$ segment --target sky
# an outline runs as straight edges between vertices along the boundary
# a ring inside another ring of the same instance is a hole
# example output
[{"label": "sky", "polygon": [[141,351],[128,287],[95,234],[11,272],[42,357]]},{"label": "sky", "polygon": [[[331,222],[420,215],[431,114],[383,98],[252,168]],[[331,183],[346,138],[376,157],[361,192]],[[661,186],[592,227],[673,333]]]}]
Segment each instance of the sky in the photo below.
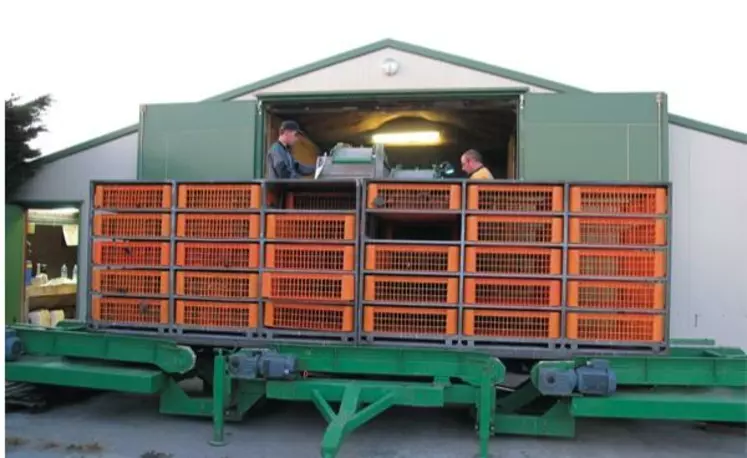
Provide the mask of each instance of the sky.
[{"label": "sky", "polygon": [[45,155],[137,122],[140,104],[196,101],[387,37],[455,54],[597,92],[667,92],[670,112],[747,133],[747,66],[745,56],[743,22],[747,12],[747,0],[692,2],[624,0],[611,1],[489,0],[438,3],[413,0],[338,3],[323,0],[270,2],[244,1],[137,1],[28,0],[21,2],[5,2],[1,8],[3,20],[4,68],[0,81],[6,99],[13,92],[25,100],[48,92],[55,100],[45,119],[48,131],[34,143]]}]

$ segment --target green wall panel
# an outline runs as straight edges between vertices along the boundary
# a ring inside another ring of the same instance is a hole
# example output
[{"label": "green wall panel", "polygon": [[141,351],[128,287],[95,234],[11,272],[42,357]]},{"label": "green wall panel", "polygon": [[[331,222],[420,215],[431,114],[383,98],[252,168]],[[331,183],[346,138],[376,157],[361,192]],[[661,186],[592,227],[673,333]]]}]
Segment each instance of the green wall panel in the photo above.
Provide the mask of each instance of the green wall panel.
[{"label": "green wall panel", "polygon": [[17,321],[22,317],[24,281],[24,255],[26,224],[25,211],[21,206],[5,204],[5,211],[5,321],[7,325]]},{"label": "green wall panel", "polygon": [[594,94],[532,94],[524,95],[520,121],[520,158],[521,176],[527,180],[578,180],[663,181],[668,180],[666,102],[665,95],[656,93]]},{"label": "green wall panel", "polygon": [[144,180],[176,179],[181,180],[244,180],[255,178],[255,143],[257,128],[257,101],[233,101],[146,105],[141,113],[138,178]]}]

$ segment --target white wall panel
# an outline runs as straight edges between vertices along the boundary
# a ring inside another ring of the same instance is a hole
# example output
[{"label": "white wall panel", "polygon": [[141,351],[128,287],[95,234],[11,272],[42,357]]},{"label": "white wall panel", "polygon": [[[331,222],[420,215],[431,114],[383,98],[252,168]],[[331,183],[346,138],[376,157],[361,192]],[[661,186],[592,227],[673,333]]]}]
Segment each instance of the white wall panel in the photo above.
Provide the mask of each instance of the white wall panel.
[{"label": "white wall panel", "polygon": [[[480,72],[444,62],[392,49],[385,49],[343,62],[260,90],[254,93],[243,96],[238,99],[253,99],[259,93],[321,92],[332,91],[343,92],[372,90],[441,89],[476,88],[528,88],[534,92],[552,92],[547,90],[486,73]],[[388,58],[395,59],[399,64],[399,71],[393,76],[386,76],[382,70],[382,62]]]},{"label": "white wall panel", "polygon": [[718,344],[747,348],[747,145],[690,129],[670,125],[670,173],[673,189],[673,199],[671,313],[670,329],[673,338],[714,338]]}]

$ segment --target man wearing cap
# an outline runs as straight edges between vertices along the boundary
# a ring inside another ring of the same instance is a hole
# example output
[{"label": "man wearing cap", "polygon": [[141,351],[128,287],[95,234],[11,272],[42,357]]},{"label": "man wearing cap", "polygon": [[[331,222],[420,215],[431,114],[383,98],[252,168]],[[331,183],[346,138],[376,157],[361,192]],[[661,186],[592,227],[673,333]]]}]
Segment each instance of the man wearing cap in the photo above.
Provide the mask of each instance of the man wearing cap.
[{"label": "man wearing cap", "polygon": [[291,149],[300,134],[299,124],[291,120],[282,121],[279,131],[279,136],[277,141],[273,143],[267,153],[267,162],[269,166],[267,176],[268,179],[288,179],[297,178],[314,174],[316,167],[315,165],[308,165],[300,163],[292,156]]}]

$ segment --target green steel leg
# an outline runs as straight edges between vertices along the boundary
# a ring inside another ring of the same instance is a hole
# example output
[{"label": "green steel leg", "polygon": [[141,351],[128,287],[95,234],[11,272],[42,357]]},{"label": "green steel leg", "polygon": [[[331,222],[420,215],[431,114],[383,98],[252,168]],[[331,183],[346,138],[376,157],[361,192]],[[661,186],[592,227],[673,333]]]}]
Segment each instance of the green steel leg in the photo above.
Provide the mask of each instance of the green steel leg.
[{"label": "green steel leg", "polygon": [[488,458],[488,452],[489,440],[493,431],[493,421],[495,409],[496,397],[494,384],[489,374],[486,374],[480,386],[479,402],[477,406],[478,414],[478,433],[480,445],[480,458]]},{"label": "green steel leg", "polygon": [[338,413],[336,414],[318,390],[312,391],[312,400],[328,423],[321,445],[321,458],[335,458],[339,451],[342,441],[352,432],[385,411],[393,405],[396,397],[394,393],[388,393],[359,411],[362,390],[359,384],[351,382],[344,391]]},{"label": "green steel leg", "polygon": [[222,350],[218,350],[214,359],[213,399],[213,437],[209,445],[218,446],[222,446],[226,444],[224,436],[224,421],[225,399],[226,384],[225,361]]}]

